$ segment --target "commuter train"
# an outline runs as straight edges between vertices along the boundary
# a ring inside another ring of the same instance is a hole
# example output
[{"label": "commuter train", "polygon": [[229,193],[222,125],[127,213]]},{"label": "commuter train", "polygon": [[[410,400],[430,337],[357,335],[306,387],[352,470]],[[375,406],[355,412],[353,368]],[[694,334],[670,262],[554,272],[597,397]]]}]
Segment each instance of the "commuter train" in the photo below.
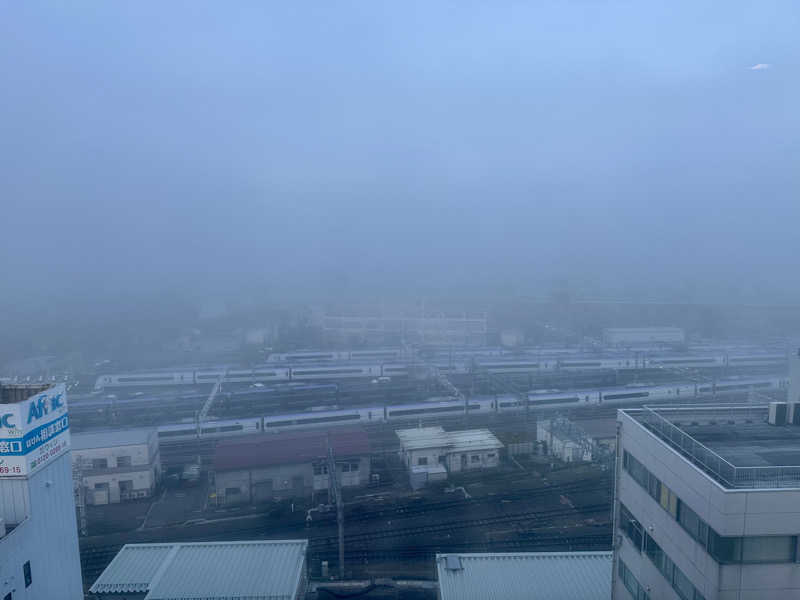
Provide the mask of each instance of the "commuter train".
[{"label": "commuter train", "polygon": [[[431,416],[458,416],[465,412],[465,402],[454,398],[409,404],[314,411],[230,420],[205,422],[199,427],[193,423],[166,425],[158,428],[158,437],[165,442],[201,437],[213,438],[249,434],[276,432],[326,426],[412,421]],[[469,414],[505,413],[599,405],[613,406],[652,401],[674,400],[680,402],[711,394],[784,389],[788,388],[788,378],[775,377],[722,380],[714,383],[678,383],[653,386],[638,386],[557,392],[529,392],[527,402],[512,396],[480,397],[467,400],[466,405]]]},{"label": "commuter train", "polygon": [[[270,363],[251,369],[235,369],[213,368],[190,370],[101,375],[96,381],[95,390],[126,387],[193,385],[214,383],[222,377],[225,383],[310,381],[407,376],[414,369],[415,363],[380,361],[365,363],[351,362],[345,363],[325,362],[301,363]],[[612,357],[544,357],[525,359],[505,359],[492,357],[487,360],[432,361],[444,373],[465,374],[475,370],[496,374],[548,372],[555,371],[619,370],[743,367],[764,366],[786,366],[786,354],[764,354],[738,355],[718,354],[714,355],[644,356],[632,355]],[[394,352],[377,350],[366,353]],[[344,352],[352,356],[355,352]],[[315,361],[321,357],[317,353]]]}]

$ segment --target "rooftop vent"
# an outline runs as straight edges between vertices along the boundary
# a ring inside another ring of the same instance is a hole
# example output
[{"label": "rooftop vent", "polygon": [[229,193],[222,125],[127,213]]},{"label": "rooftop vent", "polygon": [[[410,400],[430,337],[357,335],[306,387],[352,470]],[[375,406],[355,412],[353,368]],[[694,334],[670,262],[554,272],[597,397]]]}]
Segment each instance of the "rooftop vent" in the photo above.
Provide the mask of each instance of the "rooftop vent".
[{"label": "rooftop vent", "polygon": [[454,571],[462,570],[463,567],[460,556],[456,555],[447,555],[445,558],[445,567],[447,570]]}]

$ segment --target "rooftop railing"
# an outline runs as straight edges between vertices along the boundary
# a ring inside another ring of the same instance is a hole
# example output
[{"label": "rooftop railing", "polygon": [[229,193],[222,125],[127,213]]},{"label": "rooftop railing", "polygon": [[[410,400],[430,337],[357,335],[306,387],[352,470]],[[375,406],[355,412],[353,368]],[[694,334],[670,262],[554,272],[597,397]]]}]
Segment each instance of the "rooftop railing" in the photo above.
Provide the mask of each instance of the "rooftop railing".
[{"label": "rooftop railing", "polygon": [[632,411],[634,417],[662,440],[712,477],[727,487],[737,489],[776,488],[800,488],[800,466],[736,466],[690,435],[675,423],[717,423],[734,425],[738,423],[766,423],[768,412],[768,406],[749,406],[703,407],[676,407],[655,408],[645,407],[639,411]]}]

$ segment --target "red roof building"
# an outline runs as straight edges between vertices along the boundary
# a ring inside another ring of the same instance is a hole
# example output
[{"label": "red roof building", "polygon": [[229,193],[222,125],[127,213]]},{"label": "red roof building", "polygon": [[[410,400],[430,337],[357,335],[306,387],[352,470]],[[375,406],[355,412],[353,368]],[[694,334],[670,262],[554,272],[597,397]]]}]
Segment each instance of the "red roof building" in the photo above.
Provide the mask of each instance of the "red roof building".
[{"label": "red roof building", "polygon": [[331,431],[308,431],[258,435],[220,441],[216,448],[214,458],[215,485],[218,504],[229,505],[308,496],[328,488],[328,445],[333,449],[339,481],[343,487],[365,485],[370,479],[370,446],[367,434],[362,430],[337,430]]}]

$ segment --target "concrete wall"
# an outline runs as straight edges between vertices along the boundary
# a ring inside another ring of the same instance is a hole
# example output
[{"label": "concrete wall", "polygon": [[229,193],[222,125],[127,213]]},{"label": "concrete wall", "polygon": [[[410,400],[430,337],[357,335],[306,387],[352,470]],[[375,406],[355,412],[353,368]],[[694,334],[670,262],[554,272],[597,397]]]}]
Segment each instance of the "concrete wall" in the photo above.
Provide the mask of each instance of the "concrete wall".
[{"label": "concrete wall", "polygon": [[[72,479],[69,453],[53,461],[29,479],[21,480],[28,489],[29,518],[0,540],[0,599],[11,593],[14,600],[83,600],[83,595]],[[32,580],[30,587],[24,587],[23,564],[30,560]],[[4,487],[5,481],[0,481],[0,487]]]},{"label": "concrete wall", "polygon": [[[402,456],[407,468],[420,466],[419,458],[427,459],[427,466],[435,465],[440,463],[444,464],[448,471],[452,473],[467,470],[498,467],[500,449],[473,450],[466,452],[451,452],[444,448],[426,448],[402,452]],[[478,457],[478,462],[473,462],[472,456]],[[466,459],[465,463],[462,454]]]},{"label": "concrete wall", "polygon": [[[796,535],[800,533],[800,489],[748,490],[726,490],[642,427],[628,415],[620,413],[622,449],[631,453],[718,533],[723,536]],[[683,529],[674,518],[659,505],[621,468],[616,495],[631,511],[676,564],[708,600],[777,600],[789,597],[800,597],[800,571],[796,564],[718,565]],[[655,570],[656,579],[650,579],[635,569],[633,564],[627,563],[641,583],[648,585],[663,581],[663,577]],[[643,554],[639,563],[652,566]]]}]

